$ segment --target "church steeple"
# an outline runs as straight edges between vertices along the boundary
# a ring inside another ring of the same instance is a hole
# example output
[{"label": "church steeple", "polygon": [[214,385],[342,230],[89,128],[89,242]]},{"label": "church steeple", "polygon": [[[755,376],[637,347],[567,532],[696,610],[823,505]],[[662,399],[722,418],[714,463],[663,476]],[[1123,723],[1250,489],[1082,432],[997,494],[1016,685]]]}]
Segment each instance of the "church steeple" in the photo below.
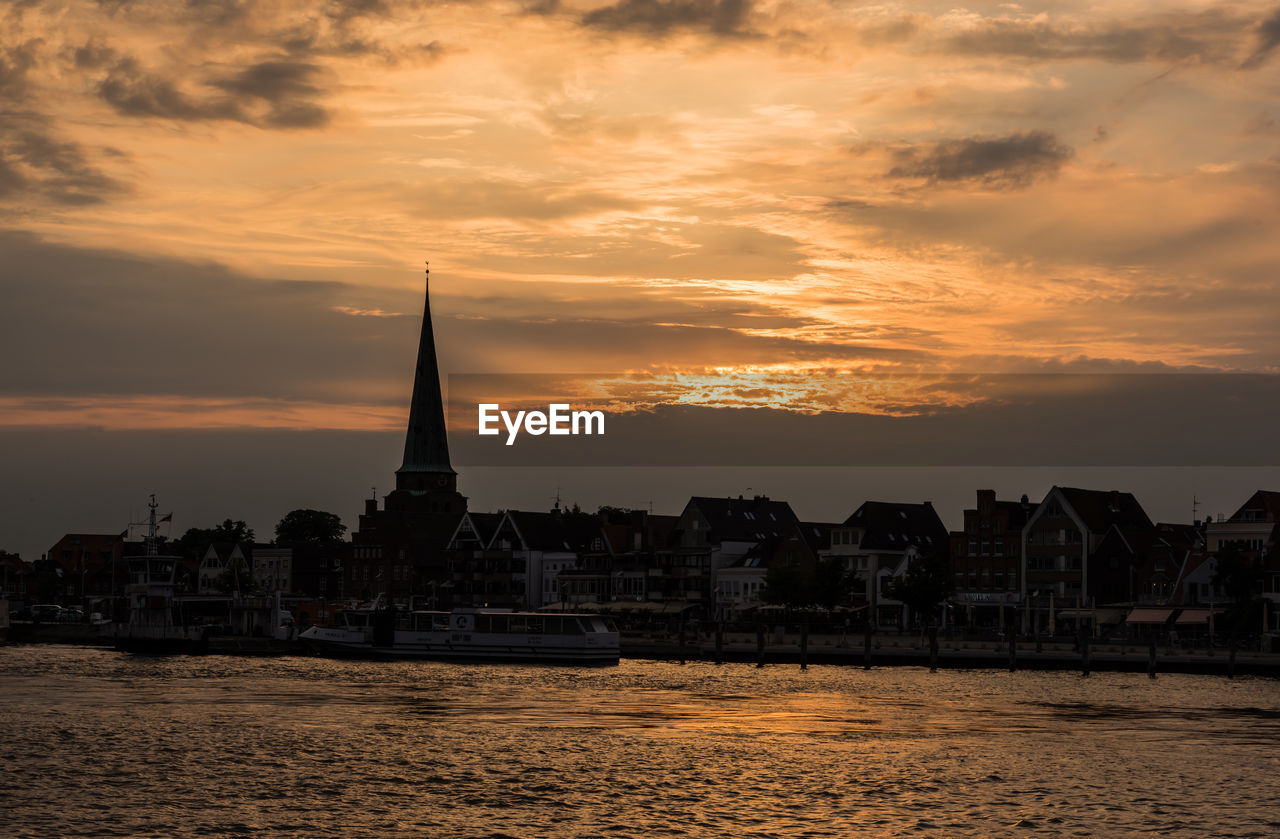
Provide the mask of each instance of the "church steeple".
[{"label": "church steeple", "polygon": [[396,489],[417,494],[433,492],[456,492],[456,473],[450,465],[443,404],[430,310],[429,273],[428,267],[423,319],[402,466],[396,471]]}]

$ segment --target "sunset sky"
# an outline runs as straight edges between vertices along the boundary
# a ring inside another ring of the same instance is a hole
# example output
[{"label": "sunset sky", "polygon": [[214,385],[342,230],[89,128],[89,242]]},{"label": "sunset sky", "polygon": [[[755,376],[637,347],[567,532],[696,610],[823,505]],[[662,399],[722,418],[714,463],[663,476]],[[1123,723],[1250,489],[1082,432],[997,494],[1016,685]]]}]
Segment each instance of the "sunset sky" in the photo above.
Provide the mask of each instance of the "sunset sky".
[{"label": "sunset sky", "polygon": [[398,431],[403,425],[421,305],[421,263],[431,260],[433,309],[443,373],[603,372],[654,375],[664,383],[751,375],[778,408],[858,410],[798,381],[876,374],[1280,371],[1276,229],[1280,229],[1280,8],[1272,2],[942,3],[751,2],[747,0],[619,0],[615,2],[277,2],[9,2],[0,13],[0,351],[0,424],[9,429]]}]

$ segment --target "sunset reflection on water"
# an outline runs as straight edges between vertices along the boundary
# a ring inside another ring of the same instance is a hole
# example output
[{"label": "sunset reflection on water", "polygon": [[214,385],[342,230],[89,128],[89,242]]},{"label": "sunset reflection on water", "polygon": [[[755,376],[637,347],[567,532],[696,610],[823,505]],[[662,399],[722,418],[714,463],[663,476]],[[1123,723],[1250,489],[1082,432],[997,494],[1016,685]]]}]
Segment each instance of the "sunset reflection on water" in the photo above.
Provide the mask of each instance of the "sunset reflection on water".
[{"label": "sunset reflection on water", "polygon": [[594,836],[1105,835],[1153,832],[1163,835],[1265,836],[1275,834],[1277,796],[1256,779],[1275,773],[1280,736],[1280,692],[1273,681],[1165,675],[1154,681],[1132,674],[1020,673],[819,667],[677,664],[626,660],[618,667],[594,669],[327,661],[322,659],[146,658],[93,649],[16,646],[0,653],[7,698],[0,712],[9,806],[0,815],[2,835]]}]

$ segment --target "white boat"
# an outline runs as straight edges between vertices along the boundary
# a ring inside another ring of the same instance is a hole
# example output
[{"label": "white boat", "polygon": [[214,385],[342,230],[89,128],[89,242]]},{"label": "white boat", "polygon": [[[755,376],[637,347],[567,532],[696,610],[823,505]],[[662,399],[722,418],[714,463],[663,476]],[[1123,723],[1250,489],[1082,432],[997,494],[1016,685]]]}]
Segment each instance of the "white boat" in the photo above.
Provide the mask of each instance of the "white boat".
[{"label": "white boat", "polygon": [[129,609],[128,621],[104,624],[101,631],[112,638],[117,649],[134,652],[205,652],[208,646],[208,631],[206,627],[188,624],[174,595],[176,586],[175,576],[180,557],[159,555],[158,546],[155,496],[151,495],[150,514],[145,556],[128,558],[129,583],[124,587]]},{"label": "white boat", "polygon": [[318,654],[353,657],[520,661],[555,663],[616,664],[621,656],[618,630],[609,618],[591,614],[520,612],[502,609],[459,608],[450,612],[436,611],[399,612],[389,609],[360,609],[341,612],[341,626],[309,628],[298,637]]}]

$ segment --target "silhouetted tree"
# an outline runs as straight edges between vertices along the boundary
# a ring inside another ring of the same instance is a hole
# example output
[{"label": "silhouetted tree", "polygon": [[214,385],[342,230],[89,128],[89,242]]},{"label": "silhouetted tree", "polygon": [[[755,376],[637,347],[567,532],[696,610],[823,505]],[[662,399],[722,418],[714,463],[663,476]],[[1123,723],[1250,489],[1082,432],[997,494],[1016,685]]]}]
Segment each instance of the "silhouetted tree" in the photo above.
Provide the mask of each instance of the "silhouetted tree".
[{"label": "silhouetted tree", "polygon": [[222,523],[212,528],[190,528],[174,543],[184,556],[201,558],[210,545],[216,542],[253,542],[255,532],[241,520],[233,521],[226,518]]},{"label": "silhouetted tree", "polygon": [[1212,579],[1213,584],[1238,605],[1245,605],[1262,592],[1264,577],[1260,564],[1244,553],[1235,543],[1225,543],[1216,554],[1216,566]]},{"label": "silhouetted tree", "polygon": [[310,509],[296,509],[285,515],[275,527],[275,535],[277,542],[306,542],[322,544],[332,544],[342,541],[347,528],[336,514]]},{"label": "silhouetted tree", "polygon": [[835,557],[829,557],[818,562],[813,571],[811,578],[811,601],[829,611],[851,600],[853,595],[865,589],[865,584],[857,578],[855,573],[847,569],[842,559]]},{"label": "silhouetted tree", "polygon": [[764,603],[799,608],[811,604],[812,586],[812,578],[810,573],[797,563],[774,562],[770,564],[767,570],[760,596]]},{"label": "silhouetted tree", "polygon": [[932,554],[921,554],[911,559],[904,574],[890,582],[886,592],[888,596],[904,603],[914,613],[930,622],[935,621],[938,607],[955,592],[954,580],[946,560]]},{"label": "silhouetted tree", "polygon": [[838,558],[825,558],[812,567],[796,563],[772,563],[767,570],[760,598],[767,603],[795,608],[818,606],[829,611],[848,601],[861,585],[855,574],[846,569],[842,560]]}]

